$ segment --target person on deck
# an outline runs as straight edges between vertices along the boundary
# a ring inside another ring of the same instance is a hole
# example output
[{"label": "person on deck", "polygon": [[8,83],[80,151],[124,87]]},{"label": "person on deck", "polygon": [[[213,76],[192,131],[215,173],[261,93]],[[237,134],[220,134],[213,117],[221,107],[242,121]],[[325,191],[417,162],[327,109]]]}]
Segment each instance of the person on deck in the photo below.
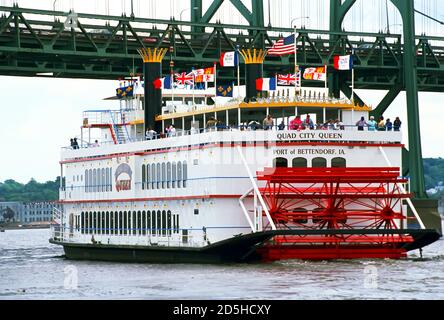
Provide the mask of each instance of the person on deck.
[{"label": "person on deck", "polygon": [[393,123],[393,127],[394,131],[400,131],[400,128],[402,123],[400,119],[398,118],[400,117],[396,117],[395,121]]},{"label": "person on deck", "polygon": [[153,127],[149,127],[146,131],[145,135],[146,139],[147,140],[151,140],[155,139],[155,138],[157,134],[158,133],[151,128]]},{"label": "person on deck", "polygon": [[393,123],[391,122],[389,118],[386,120],[385,126],[387,131],[392,131],[393,127]]},{"label": "person on deck", "polygon": [[364,118],[365,117],[361,117],[361,118],[356,124],[357,128],[358,126],[358,131],[364,131],[364,127],[368,125]]},{"label": "person on deck", "polygon": [[278,124],[278,129],[281,131],[285,129],[285,124],[283,119],[279,125]]},{"label": "person on deck", "polygon": [[375,120],[374,121],[374,116],[371,116],[370,119],[367,124],[368,128],[368,131],[376,131],[376,128],[377,124]]},{"label": "person on deck", "polygon": [[272,129],[274,125],[274,121],[272,117],[270,116],[272,115],[267,115],[267,116],[263,121],[263,129],[266,130],[272,130]]},{"label": "person on deck", "polygon": [[381,116],[378,121],[378,131],[385,131],[386,129],[385,120],[384,122],[384,118],[385,117]]},{"label": "person on deck", "polygon": [[303,123],[301,119],[300,120],[300,116],[296,116],[290,123],[290,129],[293,130],[299,130],[303,129]]},{"label": "person on deck", "polygon": [[307,115],[305,120],[304,121],[304,125],[306,129],[307,127],[311,130],[315,129],[314,128],[314,124],[311,118],[310,119],[310,115]]}]

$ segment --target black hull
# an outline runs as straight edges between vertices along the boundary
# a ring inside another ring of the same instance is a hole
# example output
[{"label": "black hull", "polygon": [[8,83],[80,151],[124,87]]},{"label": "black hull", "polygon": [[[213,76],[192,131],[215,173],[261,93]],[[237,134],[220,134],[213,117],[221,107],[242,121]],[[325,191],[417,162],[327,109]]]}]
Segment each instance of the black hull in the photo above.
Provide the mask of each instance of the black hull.
[{"label": "black hull", "polygon": [[101,244],[86,244],[63,242],[56,239],[50,239],[50,243],[61,245],[64,247],[65,254],[68,259],[81,260],[90,260],[143,263],[225,263],[258,261],[262,258],[257,249],[265,242],[275,236],[282,235],[322,235],[345,234],[409,234],[414,238],[414,242],[404,243],[399,243],[398,248],[409,251],[421,248],[430,244],[436,241],[440,238],[440,234],[434,230],[365,230],[330,230],[281,230],[260,232],[246,235],[242,235],[200,248],[178,247],[150,246],[113,245]]}]

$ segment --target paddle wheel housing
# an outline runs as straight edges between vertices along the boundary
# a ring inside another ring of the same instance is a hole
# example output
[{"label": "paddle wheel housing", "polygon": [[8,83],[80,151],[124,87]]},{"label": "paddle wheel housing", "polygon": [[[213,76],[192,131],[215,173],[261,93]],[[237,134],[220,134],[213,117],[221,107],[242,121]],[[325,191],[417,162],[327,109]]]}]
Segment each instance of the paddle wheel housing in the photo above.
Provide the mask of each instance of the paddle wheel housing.
[{"label": "paddle wheel housing", "polygon": [[[399,258],[406,255],[406,244],[413,242],[413,237],[407,233],[403,233],[407,226],[407,218],[402,201],[411,197],[401,185],[408,181],[400,176],[400,169],[395,167],[319,168],[279,168],[266,168],[257,174],[259,190],[277,230],[294,230],[296,234],[275,236],[257,250],[264,260],[273,260],[294,258],[309,259],[362,258]],[[264,218],[264,229],[270,228],[270,223]],[[301,230],[299,235],[296,230]]]}]

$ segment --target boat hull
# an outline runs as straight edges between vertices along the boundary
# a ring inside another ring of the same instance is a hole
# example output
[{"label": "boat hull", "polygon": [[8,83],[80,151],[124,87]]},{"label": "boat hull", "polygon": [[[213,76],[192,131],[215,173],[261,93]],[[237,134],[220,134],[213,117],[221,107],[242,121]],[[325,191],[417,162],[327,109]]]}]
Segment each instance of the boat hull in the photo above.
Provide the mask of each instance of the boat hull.
[{"label": "boat hull", "polygon": [[[434,230],[404,230],[403,233],[408,234],[412,237],[414,241],[404,242],[399,242],[395,245],[379,244],[368,245],[350,244],[332,246],[328,244],[314,246],[296,242],[289,244],[275,244],[272,238],[286,236],[297,236],[306,237],[308,232],[299,230],[275,230],[255,233],[239,236],[200,248],[184,247],[112,245],[104,244],[88,244],[65,242],[53,238],[49,242],[64,246],[66,258],[76,260],[91,260],[125,262],[146,263],[223,263],[265,261],[272,261],[290,259],[323,260],[340,259],[388,258],[396,259],[405,257],[408,251],[421,248],[432,243],[440,238],[440,234]],[[343,233],[338,230],[314,230],[316,235],[335,235]],[[362,234],[374,234],[376,230],[353,230]]]}]

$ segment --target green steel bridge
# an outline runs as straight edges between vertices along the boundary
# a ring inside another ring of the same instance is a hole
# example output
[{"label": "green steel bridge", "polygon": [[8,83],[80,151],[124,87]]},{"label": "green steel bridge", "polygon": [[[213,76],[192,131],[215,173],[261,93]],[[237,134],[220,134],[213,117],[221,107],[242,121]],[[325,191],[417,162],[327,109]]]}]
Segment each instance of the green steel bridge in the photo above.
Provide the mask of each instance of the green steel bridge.
[{"label": "green steel bridge", "polygon": [[[292,28],[278,28],[264,25],[264,0],[251,0],[251,11],[239,0],[229,0],[245,19],[249,25],[232,25],[210,22],[225,0],[214,0],[204,13],[201,0],[190,0],[191,21],[184,21],[141,18],[133,16],[115,16],[21,8],[16,5],[12,7],[0,7],[0,74],[14,76],[48,76],[69,78],[114,79],[142,73],[142,63],[136,50],[143,47],[165,47],[170,49],[164,62],[164,72],[169,74],[170,62],[174,61],[174,71],[188,71],[193,67],[211,66],[219,57],[221,52],[234,50],[238,46],[242,48],[268,48],[278,39],[293,32]],[[373,112],[377,117],[385,111],[402,90],[407,92],[409,151],[405,150],[404,173],[411,176],[410,189],[418,199],[426,198],[421,149],[418,104],[418,91],[444,92],[444,37],[415,35],[415,9],[413,0],[390,0],[399,11],[403,21],[403,34],[365,33],[342,31],[342,24],[345,16],[357,0],[330,0],[330,31],[298,29],[297,43],[298,47],[297,62],[301,67],[326,65],[333,66],[333,55],[355,54],[355,89],[381,89],[389,91]],[[264,75],[273,75],[278,72],[293,72],[294,55],[284,57],[267,57],[264,66]],[[349,73],[331,72],[328,81],[331,94],[338,96],[342,92],[351,97],[351,77]],[[218,79],[232,80],[236,77],[232,68],[218,69]],[[318,86],[324,83],[306,81],[303,86]],[[242,70],[241,79],[245,78]]]}]

